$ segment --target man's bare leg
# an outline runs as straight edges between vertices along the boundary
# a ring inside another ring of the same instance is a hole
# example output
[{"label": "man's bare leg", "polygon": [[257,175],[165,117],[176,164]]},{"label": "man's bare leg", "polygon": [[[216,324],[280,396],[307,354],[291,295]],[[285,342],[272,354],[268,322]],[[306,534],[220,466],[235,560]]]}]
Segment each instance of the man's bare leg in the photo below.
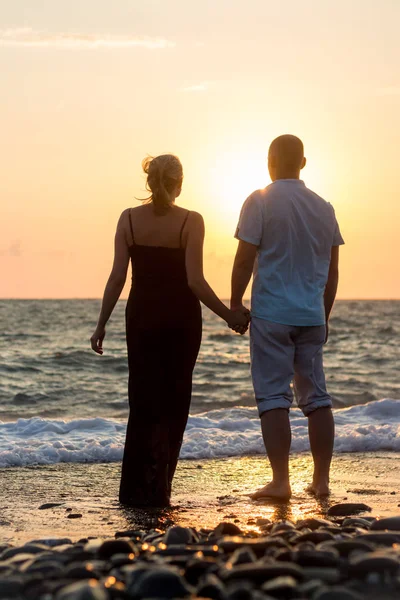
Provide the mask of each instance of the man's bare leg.
[{"label": "man's bare leg", "polygon": [[307,491],[319,496],[329,495],[330,491],[329,486],[329,480],[330,466],[333,452],[334,438],[334,422],[331,408],[323,407],[314,411],[308,415],[308,426],[310,445],[314,463],[314,471],[312,483],[308,486]]},{"label": "man's bare leg", "polygon": [[273,481],[252,495],[252,499],[258,499],[264,497],[287,499],[291,498],[291,491],[289,479],[289,454],[291,442],[291,433],[288,410],[284,409],[275,409],[264,412],[261,417],[261,423],[263,438],[268,457],[270,461],[273,473]]}]

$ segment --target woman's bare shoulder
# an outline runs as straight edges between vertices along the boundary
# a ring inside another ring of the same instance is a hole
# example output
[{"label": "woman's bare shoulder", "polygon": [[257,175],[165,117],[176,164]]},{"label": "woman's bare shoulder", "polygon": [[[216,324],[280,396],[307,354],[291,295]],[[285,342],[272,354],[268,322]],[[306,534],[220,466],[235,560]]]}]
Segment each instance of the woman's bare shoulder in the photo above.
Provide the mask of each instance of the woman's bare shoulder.
[{"label": "woman's bare shoulder", "polygon": [[189,213],[188,220],[193,226],[205,224],[202,216],[199,212],[194,211],[190,211]]}]

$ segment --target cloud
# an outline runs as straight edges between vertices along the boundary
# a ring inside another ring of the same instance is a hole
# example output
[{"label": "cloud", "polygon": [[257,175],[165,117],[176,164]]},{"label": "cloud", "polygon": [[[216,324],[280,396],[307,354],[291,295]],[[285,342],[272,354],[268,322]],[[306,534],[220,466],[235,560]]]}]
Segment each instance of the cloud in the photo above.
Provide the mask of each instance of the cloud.
[{"label": "cloud", "polygon": [[385,96],[400,95],[400,85],[391,85],[393,86],[389,86],[377,89],[377,94],[381,96]]},{"label": "cloud", "polygon": [[163,49],[174,47],[175,43],[162,38],[119,36],[104,34],[90,34],[68,33],[59,32],[51,33],[33,30],[32,28],[17,28],[13,29],[0,30],[0,47],[7,47],[18,48],[22,47],[33,48],[38,48],[87,49],[108,48],[110,49],[127,48]]},{"label": "cloud", "polygon": [[181,88],[183,92],[202,92],[207,91],[208,87],[208,83],[207,82],[203,82],[201,83],[185,87]]}]

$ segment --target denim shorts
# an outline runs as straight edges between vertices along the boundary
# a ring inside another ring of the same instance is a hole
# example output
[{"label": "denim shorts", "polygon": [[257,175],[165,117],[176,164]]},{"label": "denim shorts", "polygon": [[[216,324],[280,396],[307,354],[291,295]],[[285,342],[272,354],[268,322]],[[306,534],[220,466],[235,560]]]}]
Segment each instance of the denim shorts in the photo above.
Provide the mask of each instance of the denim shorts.
[{"label": "denim shorts", "polygon": [[322,407],[332,407],[331,398],[327,392],[323,367],[323,347],[325,340],[326,329],[324,325],[320,326],[291,326],[272,322],[258,318],[252,318],[250,329],[251,370],[254,389],[258,410],[260,416],[267,411],[279,408],[290,409],[293,399],[293,394],[290,385],[292,381],[298,405],[306,417],[313,411]]}]

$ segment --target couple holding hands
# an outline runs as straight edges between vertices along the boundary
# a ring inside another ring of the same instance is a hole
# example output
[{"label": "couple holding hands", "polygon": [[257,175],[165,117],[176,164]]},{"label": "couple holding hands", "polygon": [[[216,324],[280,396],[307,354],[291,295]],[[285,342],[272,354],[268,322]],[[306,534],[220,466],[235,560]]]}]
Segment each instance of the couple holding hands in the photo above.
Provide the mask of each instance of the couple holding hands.
[{"label": "couple holding hands", "polygon": [[328,337],[328,321],[337,291],[339,247],[343,242],[332,206],[306,187],[299,174],[306,162],[302,140],[292,135],[282,135],[271,143],[268,155],[268,167],[272,183],[250,195],[244,203],[235,236],[239,242],[232,273],[231,309],[221,302],[203,276],[204,223],[201,214],[176,206],[175,201],[181,192],[183,177],[182,165],[177,157],[168,155],[145,159],[143,164],[150,196],[142,206],[123,211],[116,229],[114,263],[105,290],[97,326],[91,338],[92,350],[102,355],[105,327],[125,284],[129,260],[132,264],[132,285],[126,308],[126,331],[129,371],[128,391],[130,411],[123,459],[119,499],[125,505],[140,507],[164,507],[170,504],[171,488],[191,403],[192,375],[201,343],[202,325],[201,302],[224,320],[230,328],[241,334],[246,332],[250,322],[250,313],[242,300],[253,273],[250,334],[251,372],[264,442],[273,473],[272,481],[252,495],[253,499],[266,498],[285,500],[290,499],[289,458],[291,435],[289,417],[293,382],[299,407],[308,418],[311,450],[314,462],[314,475],[307,491],[320,496],[329,494],[329,473],[333,449],[334,431],[331,399],[326,389],[322,358],[323,346]]}]

